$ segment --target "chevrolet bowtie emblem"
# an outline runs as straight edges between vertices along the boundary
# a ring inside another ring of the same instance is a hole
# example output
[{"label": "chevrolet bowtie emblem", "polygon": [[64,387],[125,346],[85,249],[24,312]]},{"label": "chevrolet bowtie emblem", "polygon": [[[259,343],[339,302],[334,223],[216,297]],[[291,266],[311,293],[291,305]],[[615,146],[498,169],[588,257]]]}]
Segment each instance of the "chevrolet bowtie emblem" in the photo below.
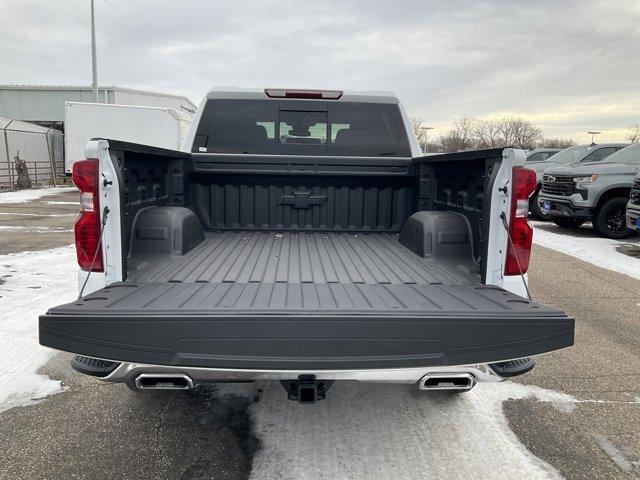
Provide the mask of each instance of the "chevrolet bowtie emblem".
[{"label": "chevrolet bowtie emblem", "polygon": [[283,194],[279,205],[290,205],[294,208],[299,209],[308,209],[314,206],[319,206],[324,204],[327,199],[327,195],[311,195],[311,192],[307,191],[295,191],[290,194]]}]

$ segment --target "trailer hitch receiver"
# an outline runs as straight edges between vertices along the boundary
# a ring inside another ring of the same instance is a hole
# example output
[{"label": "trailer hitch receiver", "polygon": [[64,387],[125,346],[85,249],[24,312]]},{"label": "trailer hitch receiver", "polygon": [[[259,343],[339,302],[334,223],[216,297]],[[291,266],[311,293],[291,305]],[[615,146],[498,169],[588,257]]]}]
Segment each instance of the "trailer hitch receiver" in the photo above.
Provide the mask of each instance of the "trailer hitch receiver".
[{"label": "trailer hitch receiver", "polygon": [[310,374],[306,375],[299,375],[297,380],[283,380],[281,383],[287,392],[288,399],[296,401],[303,404],[311,404],[319,400],[325,399],[328,390],[333,382],[334,381],[321,380],[317,380],[314,374]]}]

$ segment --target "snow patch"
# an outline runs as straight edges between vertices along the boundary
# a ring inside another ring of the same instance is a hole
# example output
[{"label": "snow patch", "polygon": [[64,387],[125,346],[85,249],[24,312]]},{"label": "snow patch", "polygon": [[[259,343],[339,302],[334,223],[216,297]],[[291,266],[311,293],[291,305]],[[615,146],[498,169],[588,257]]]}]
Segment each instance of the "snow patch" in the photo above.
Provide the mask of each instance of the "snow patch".
[{"label": "snow patch", "polygon": [[[638,241],[616,240],[597,237],[575,236],[568,234],[551,232],[546,229],[551,224],[544,222],[533,222],[534,227],[534,243],[572,256],[588,263],[624,274],[640,280],[640,259],[618,252],[616,248],[626,243],[635,245],[639,245]],[[545,228],[536,228],[544,225]],[[559,226],[557,231],[561,232]]]},{"label": "snow patch", "polygon": [[37,200],[45,196],[66,192],[77,191],[76,187],[51,187],[49,188],[35,189],[12,191],[0,192],[0,204],[15,203],[24,203]]},{"label": "snow patch", "polygon": [[16,216],[39,217],[60,217],[77,216],[77,213],[59,214],[52,214],[36,213],[14,212],[0,212],[0,215],[11,216]]},{"label": "snow patch", "polygon": [[510,479],[516,478],[539,479],[562,478],[555,469],[529,452],[510,429],[502,407],[504,400],[530,398],[549,403],[563,412],[571,411],[577,401],[574,397],[553,391],[511,382],[478,385],[470,392],[459,395],[434,392],[419,392],[416,387],[390,384],[374,385],[345,382],[335,383],[324,400],[311,407],[284,400],[282,388],[275,383],[266,385],[262,399],[252,407],[256,433],[262,445],[253,462],[251,479],[311,479],[330,478],[355,479],[446,478],[450,480],[475,478]]},{"label": "snow patch", "polygon": [[61,227],[34,226],[8,226],[0,225],[0,231],[10,232],[31,233],[53,233],[68,232],[72,232],[75,230],[69,228]]},{"label": "snow patch", "polygon": [[72,245],[38,252],[25,252],[0,256],[0,338],[2,342],[0,349],[0,411],[17,406],[29,405],[44,397],[62,391],[61,383],[35,373],[38,369],[57,353],[40,346],[38,342],[38,315],[45,312],[47,308],[62,303],[73,301],[76,295],[77,286],[75,281],[77,269],[75,261],[75,250]]}]

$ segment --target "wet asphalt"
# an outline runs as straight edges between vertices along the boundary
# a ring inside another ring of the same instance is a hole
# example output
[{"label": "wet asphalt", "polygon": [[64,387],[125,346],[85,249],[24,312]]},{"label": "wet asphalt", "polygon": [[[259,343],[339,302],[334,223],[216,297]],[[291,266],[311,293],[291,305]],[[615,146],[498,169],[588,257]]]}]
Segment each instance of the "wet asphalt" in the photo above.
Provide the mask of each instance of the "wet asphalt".
[{"label": "wet asphalt", "polygon": [[[122,385],[107,384],[76,373],[69,367],[67,354],[59,354],[39,371],[61,381],[67,390],[32,406],[14,408],[0,414],[0,479],[27,479],[241,479],[250,476],[254,454],[260,450],[260,440],[254,434],[251,406],[262,401],[259,384],[222,386],[185,394],[178,392],[133,393]],[[530,278],[531,291],[536,300],[564,310],[576,318],[576,346],[540,357],[534,371],[516,381],[573,395],[579,400],[571,412],[562,412],[533,398],[506,401],[502,406],[510,427],[527,449],[570,479],[601,479],[640,478],[640,281],[598,267],[542,247],[534,246]],[[47,202],[76,202],[77,194],[65,193],[24,204],[0,204],[0,226],[26,227],[0,233],[0,254],[47,249],[72,243],[76,205]],[[596,235],[583,228],[577,235]],[[33,227],[53,227],[35,233]],[[632,251],[638,248],[636,241],[628,243]]]}]

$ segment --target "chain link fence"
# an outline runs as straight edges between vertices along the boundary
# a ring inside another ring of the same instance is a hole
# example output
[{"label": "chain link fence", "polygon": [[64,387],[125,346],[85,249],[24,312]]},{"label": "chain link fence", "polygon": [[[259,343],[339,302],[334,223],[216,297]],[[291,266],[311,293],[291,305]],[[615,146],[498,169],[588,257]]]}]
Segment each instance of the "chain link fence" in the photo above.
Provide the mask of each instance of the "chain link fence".
[{"label": "chain link fence", "polygon": [[69,180],[65,177],[64,164],[64,134],[58,130],[18,121],[8,120],[0,125],[0,190],[12,190],[45,186],[54,186],[67,184]]}]

